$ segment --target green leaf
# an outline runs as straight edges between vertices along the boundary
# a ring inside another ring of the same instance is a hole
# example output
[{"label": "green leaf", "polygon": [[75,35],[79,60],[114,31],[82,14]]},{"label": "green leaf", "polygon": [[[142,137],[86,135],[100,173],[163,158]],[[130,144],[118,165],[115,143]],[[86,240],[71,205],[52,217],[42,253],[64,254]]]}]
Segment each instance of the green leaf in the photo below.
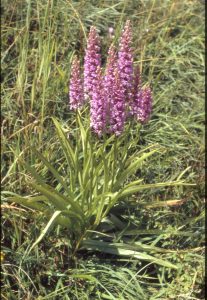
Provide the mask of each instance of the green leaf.
[{"label": "green leaf", "polygon": [[31,184],[35,189],[41,193],[54,205],[57,210],[62,210],[60,211],[67,209],[69,205],[70,206],[73,208],[76,213],[79,213],[84,219],[84,215],[82,211],[82,210],[78,204],[70,199],[70,198],[63,195],[58,192],[47,184],[42,185],[38,185],[32,182],[31,183]]},{"label": "green leaf", "polygon": [[151,151],[147,153],[145,153],[140,157],[136,158],[126,169],[127,170],[120,170],[118,171],[122,173],[117,177],[116,183],[114,187],[115,189],[119,187],[127,178],[128,177],[132,175],[137,169],[145,159],[146,159],[152,155],[159,150],[155,149]]},{"label": "green leaf", "polygon": [[78,211],[83,218],[83,213],[81,208],[77,202],[73,201],[73,198],[71,199],[69,194],[67,197],[61,194],[56,190],[50,186],[44,183],[44,179],[37,173],[35,169],[25,162],[23,162],[23,163],[25,167],[31,174],[36,180],[39,184],[40,185],[38,185],[33,182],[30,183],[36,190],[40,192],[51,202],[52,202],[55,207],[59,210],[64,210],[68,205],[69,203],[73,208],[73,209]]},{"label": "green leaf", "polygon": [[48,231],[54,222],[56,218],[60,215],[61,211],[55,211],[51,218],[46,226],[42,231],[42,232],[39,237],[33,244],[30,249],[29,249],[27,254],[29,254],[34,247],[41,241]]},{"label": "green leaf", "polygon": [[86,131],[83,126],[81,120],[79,112],[77,114],[77,118],[80,129],[82,143],[83,153],[85,153],[86,148],[86,144],[87,136]]},{"label": "green leaf", "polygon": [[34,148],[32,150],[40,159],[43,163],[54,176],[61,185],[63,188],[64,186],[65,191],[67,192],[71,199],[74,199],[75,197],[74,195],[70,190],[65,182],[62,177],[56,170],[47,160],[41,153]]},{"label": "green leaf", "polygon": [[67,136],[61,127],[58,121],[54,118],[52,118],[55,125],[57,134],[63,150],[69,166],[71,166],[75,169],[76,168],[75,155],[75,154],[69,142],[69,140]]},{"label": "green leaf", "polygon": [[39,192],[45,196],[48,200],[48,202],[53,204],[55,208],[59,210],[63,210],[67,208],[68,204],[68,201],[67,203],[61,194],[60,194],[48,185],[47,184],[41,185],[39,185],[33,182],[29,183]]},{"label": "green leaf", "polygon": [[85,163],[83,167],[83,182],[85,188],[87,184],[90,179],[90,175],[91,161],[92,159],[90,155],[89,157]]},{"label": "green leaf", "polygon": [[104,144],[101,144],[99,148],[98,148],[96,152],[96,156],[97,158],[101,155],[103,150],[102,149],[103,146],[105,150],[107,146],[111,143],[112,143],[112,140],[113,142],[116,136],[114,135],[111,136],[104,141]]},{"label": "green leaf", "polygon": [[43,203],[39,203],[33,202],[32,203],[31,198],[28,198],[17,195],[16,195],[12,197],[8,197],[7,200],[9,200],[11,202],[15,202],[22,205],[27,207],[33,209],[43,212],[47,209],[47,206]]},{"label": "green leaf", "polygon": [[137,247],[133,247],[130,245],[122,243],[110,243],[93,240],[87,239],[89,240],[84,240],[81,245],[83,249],[93,250],[116,255],[121,256],[125,256],[131,258],[135,258],[141,260],[145,260],[162,266],[170,268],[177,269],[177,266],[165,260],[160,259],[144,253],[132,249]]},{"label": "green leaf", "polygon": [[131,185],[129,186],[127,185],[120,191],[119,198],[122,197],[128,196],[145,189],[157,188],[162,187],[170,186],[187,185],[192,185],[187,183],[186,183],[183,181],[174,181],[170,182],[166,182],[153,184],[137,185],[135,184],[133,187],[133,182],[129,184]]}]

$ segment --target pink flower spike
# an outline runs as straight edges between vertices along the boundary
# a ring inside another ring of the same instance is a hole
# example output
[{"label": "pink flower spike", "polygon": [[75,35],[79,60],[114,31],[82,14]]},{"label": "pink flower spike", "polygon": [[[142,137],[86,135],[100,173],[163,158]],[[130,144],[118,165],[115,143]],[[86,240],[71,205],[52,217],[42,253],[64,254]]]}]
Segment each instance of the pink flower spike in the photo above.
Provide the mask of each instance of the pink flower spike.
[{"label": "pink flower spike", "polygon": [[132,98],[130,100],[130,115],[136,115],[137,103],[136,104],[137,95],[141,89],[141,76],[139,67],[138,65],[134,68],[133,85],[132,94]]},{"label": "pink flower spike", "polygon": [[72,63],[71,72],[69,91],[69,99],[70,109],[72,110],[76,110],[82,106],[84,102],[83,79],[82,81],[80,69],[80,63],[76,56],[75,56]]},{"label": "pink flower spike", "polygon": [[124,128],[124,124],[126,116],[125,109],[125,100],[124,89],[121,82],[120,77],[119,71],[117,68],[115,72],[114,84],[112,92],[113,95],[110,112],[110,121],[109,119],[110,127],[110,132],[114,133],[117,136],[121,134]]},{"label": "pink flower spike", "polygon": [[84,87],[85,97],[89,96],[90,98],[92,95],[93,85],[95,84],[96,78],[96,74],[97,68],[101,66],[100,44],[100,38],[95,27],[93,25],[90,29],[89,35],[87,43],[87,47],[84,59]]},{"label": "pink flower spike", "polygon": [[133,79],[133,55],[131,46],[132,40],[132,35],[131,22],[128,20],[125,25],[124,29],[122,33],[119,45],[118,59],[118,63],[120,75],[121,84],[123,85],[125,93],[127,100],[131,98],[132,94],[132,90],[133,84],[132,85]]},{"label": "pink flower spike", "polygon": [[102,74],[102,70],[99,66],[97,69],[96,75],[96,79],[94,82],[93,89],[91,93],[90,110],[90,125],[94,132],[98,134],[99,138],[105,132],[106,128],[106,103],[104,85]]},{"label": "pink flower spike", "polygon": [[108,52],[107,62],[105,72],[104,80],[104,84],[105,94],[107,102],[107,116],[109,120],[110,118],[111,112],[113,108],[113,101],[114,99],[113,94],[115,78],[115,71],[117,67],[117,55],[115,49],[116,48],[112,45],[111,45]]},{"label": "pink flower spike", "polygon": [[146,88],[142,88],[137,94],[136,101],[137,108],[136,106],[136,118],[142,123],[147,123],[148,119],[149,120],[152,109],[152,95],[150,87],[144,87]]},{"label": "pink flower spike", "polygon": [[133,95],[135,96],[138,92],[141,87],[141,78],[140,69],[138,65],[136,67],[135,65],[134,71],[133,90]]}]

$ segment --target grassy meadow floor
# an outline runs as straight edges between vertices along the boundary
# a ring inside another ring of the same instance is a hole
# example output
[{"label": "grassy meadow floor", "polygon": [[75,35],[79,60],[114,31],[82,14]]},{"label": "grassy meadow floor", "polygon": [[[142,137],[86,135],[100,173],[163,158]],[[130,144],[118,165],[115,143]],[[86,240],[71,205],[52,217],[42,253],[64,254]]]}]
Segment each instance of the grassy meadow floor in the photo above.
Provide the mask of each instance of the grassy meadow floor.
[{"label": "grassy meadow floor", "polygon": [[178,265],[178,271],[137,260],[89,251],[79,252],[75,262],[71,262],[66,231],[58,228],[48,234],[40,244],[26,257],[26,251],[38,237],[47,222],[41,214],[9,202],[2,192],[2,227],[1,244],[2,270],[1,285],[2,299],[15,300],[77,299],[152,300],[191,300],[204,299],[204,2],[197,0],[129,0],[125,1],[105,0],[59,0],[55,1],[37,0],[2,0],[2,67],[1,78],[2,86],[1,169],[2,191],[9,191],[25,195],[32,192],[26,170],[17,162],[20,155],[41,170],[30,148],[30,144],[45,152],[52,163],[61,160],[54,135],[54,128],[51,124],[50,117],[55,116],[63,123],[71,124],[74,117],[68,106],[68,83],[72,56],[76,53],[83,58],[87,34],[92,23],[97,27],[102,39],[102,52],[105,59],[110,40],[107,29],[113,26],[117,38],[124,23],[129,18],[132,22],[135,61],[140,65],[145,83],[149,81],[153,90],[153,113],[150,122],[142,127],[139,148],[156,143],[162,146],[164,150],[162,154],[153,156],[144,164],[140,172],[146,183],[152,183],[176,179],[185,169],[183,177],[196,186],[173,187],[145,191],[132,197],[127,204],[123,201],[116,224],[118,233],[114,232],[114,241],[121,240],[121,228],[128,226],[136,227],[139,232],[127,239],[164,249],[155,255]]}]

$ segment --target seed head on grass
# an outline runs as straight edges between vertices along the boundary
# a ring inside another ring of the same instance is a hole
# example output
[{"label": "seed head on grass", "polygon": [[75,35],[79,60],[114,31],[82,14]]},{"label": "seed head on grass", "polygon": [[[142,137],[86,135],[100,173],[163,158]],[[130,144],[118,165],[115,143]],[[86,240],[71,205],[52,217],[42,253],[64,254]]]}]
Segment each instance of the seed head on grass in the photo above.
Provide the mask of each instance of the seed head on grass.
[{"label": "seed head on grass", "polygon": [[82,106],[84,102],[84,98],[83,81],[81,76],[80,67],[80,63],[77,57],[75,56],[73,60],[71,70],[71,74],[69,90],[69,95],[70,109],[72,110],[76,110]]},{"label": "seed head on grass", "polygon": [[93,25],[90,29],[89,35],[87,43],[87,47],[84,59],[84,89],[86,99],[89,95],[90,98],[92,96],[93,84],[94,86],[96,79],[97,81],[97,68],[101,66],[100,44],[100,38],[95,27]]}]

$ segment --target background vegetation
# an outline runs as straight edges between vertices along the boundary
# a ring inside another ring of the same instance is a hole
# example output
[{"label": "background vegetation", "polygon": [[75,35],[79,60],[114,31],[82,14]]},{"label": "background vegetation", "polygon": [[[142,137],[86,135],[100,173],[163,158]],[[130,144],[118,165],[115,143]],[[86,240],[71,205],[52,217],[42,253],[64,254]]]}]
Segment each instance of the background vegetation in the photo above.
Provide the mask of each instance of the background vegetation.
[{"label": "background vegetation", "polygon": [[[182,171],[186,170],[185,178],[197,186],[178,187],[150,190],[140,193],[120,205],[107,221],[114,242],[122,242],[124,229],[137,229],[127,236],[128,242],[133,241],[144,243],[150,247],[150,252],[155,247],[159,247],[159,251],[154,250],[158,258],[166,259],[178,266],[177,270],[170,269],[141,261],[90,251],[83,251],[78,254],[75,262],[71,262],[66,231],[56,228],[27,256],[25,254],[46,224],[44,217],[40,214],[8,202],[6,197],[2,194],[2,299],[164,299],[204,299],[204,123],[204,2],[197,0],[124,0],[120,1],[106,0],[82,0],[78,1],[62,0],[53,1],[39,0],[3,0],[1,4],[2,8],[2,71],[1,75],[2,93],[1,131],[2,135],[1,167],[2,191],[18,192],[23,195],[33,192],[26,169],[17,162],[19,155],[28,160],[41,172],[45,172],[31,150],[30,145],[34,145],[55,164],[60,165],[62,160],[54,134],[54,127],[49,117],[54,116],[72,128],[74,117],[68,106],[68,82],[72,57],[76,52],[82,59],[89,29],[92,24],[97,27],[102,39],[102,53],[105,60],[107,47],[111,42],[108,32],[108,27],[113,27],[117,38],[126,19],[130,19],[133,25],[135,61],[140,64],[144,82],[149,81],[153,89],[153,114],[149,123],[142,127],[139,148],[157,143],[166,150],[160,155],[152,156],[140,171],[147,184],[175,179]],[[141,250],[147,253],[147,248]]]}]

